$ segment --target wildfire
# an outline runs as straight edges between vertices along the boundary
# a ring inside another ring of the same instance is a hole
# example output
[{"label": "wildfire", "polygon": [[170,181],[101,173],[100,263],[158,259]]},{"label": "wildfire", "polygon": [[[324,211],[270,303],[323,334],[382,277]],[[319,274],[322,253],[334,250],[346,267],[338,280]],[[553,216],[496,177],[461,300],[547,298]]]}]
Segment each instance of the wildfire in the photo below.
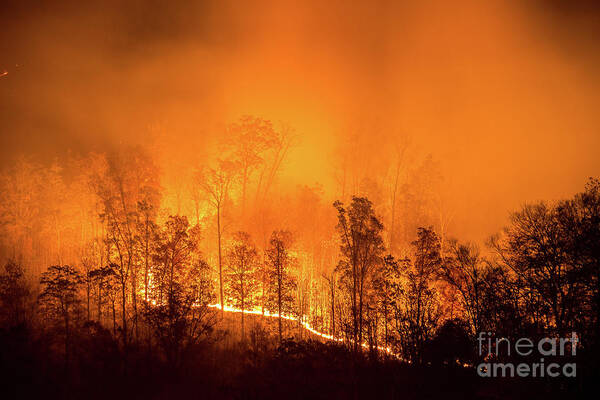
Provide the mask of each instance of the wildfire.
[{"label": "wildfire", "polygon": [[[337,337],[318,331],[307,322],[305,315],[299,318],[291,315],[282,314],[281,318],[291,321],[300,322],[303,328],[314,334],[327,340],[338,342],[345,342],[345,339]],[[244,310],[226,305],[223,310],[226,312],[241,313],[256,315],[260,315],[273,318],[279,318],[279,313],[272,313],[267,310],[263,312],[261,308],[256,308],[249,310]],[[400,360],[405,361],[401,356],[393,352],[391,347],[377,346],[377,350],[384,352]],[[217,303],[215,304],[209,304],[208,307],[221,309],[221,305]],[[360,345],[364,348],[369,348],[368,343],[363,343]]]}]

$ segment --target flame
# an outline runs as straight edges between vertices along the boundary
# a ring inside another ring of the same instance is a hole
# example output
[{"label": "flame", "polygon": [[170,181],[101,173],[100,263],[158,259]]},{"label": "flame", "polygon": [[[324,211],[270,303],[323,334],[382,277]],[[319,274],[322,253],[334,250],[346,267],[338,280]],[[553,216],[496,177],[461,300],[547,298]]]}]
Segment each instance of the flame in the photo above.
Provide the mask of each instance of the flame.
[{"label": "flame", "polygon": [[0,73],[0,77],[2,77],[8,75],[8,71],[4,70],[6,71],[4,71]]},{"label": "flame", "polygon": [[[337,337],[321,332],[317,330],[307,322],[306,315],[299,318],[291,315],[282,314],[281,318],[291,321],[300,322],[303,328],[314,334],[327,340],[338,342],[346,342],[345,339]],[[262,308],[257,307],[249,310],[244,309],[244,310],[226,305],[225,304],[224,311],[227,312],[240,313],[256,315],[260,315],[273,318],[279,318],[279,313],[272,313],[267,310],[265,310],[263,314]],[[410,361],[404,359],[398,354],[393,352],[390,347],[376,346],[377,350],[384,352],[402,361],[410,363]],[[208,307],[222,309],[221,304],[217,303],[215,304],[209,304]],[[363,343],[360,345],[364,348],[369,348],[368,343]],[[354,341],[350,340],[350,344]]]}]

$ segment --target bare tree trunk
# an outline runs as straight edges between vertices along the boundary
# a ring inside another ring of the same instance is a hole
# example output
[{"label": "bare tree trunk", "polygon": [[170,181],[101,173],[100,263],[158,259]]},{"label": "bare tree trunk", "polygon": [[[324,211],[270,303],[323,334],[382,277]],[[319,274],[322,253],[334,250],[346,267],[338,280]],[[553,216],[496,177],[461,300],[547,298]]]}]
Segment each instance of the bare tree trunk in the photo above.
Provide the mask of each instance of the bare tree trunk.
[{"label": "bare tree trunk", "polygon": [[147,303],[148,299],[149,274],[149,265],[148,261],[149,253],[149,240],[148,217],[146,214],[145,229],[145,241],[144,258],[145,262],[144,269],[144,299]]},{"label": "bare tree trunk", "polygon": [[280,254],[278,254],[277,261],[277,268],[278,290],[278,323],[279,339],[280,345],[282,342],[282,275],[281,262]]},{"label": "bare tree trunk", "polygon": [[335,332],[336,334],[335,327],[335,283],[334,274],[332,274],[331,279],[327,281],[329,281],[331,300],[331,328],[330,332],[331,336],[335,338]]},{"label": "bare tree trunk", "polygon": [[135,338],[137,340],[139,336],[138,328],[138,324],[137,301],[136,284],[137,278],[137,273],[133,273],[132,276],[131,282],[132,302],[134,315],[133,319]]},{"label": "bare tree trunk", "polygon": [[112,300],[112,310],[113,328],[113,335],[116,336],[116,311],[115,302],[113,298]]},{"label": "bare tree trunk", "polygon": [[222,259],[221,236],[221,232],[220,209],[220,203],[217,206],[217,224],[218,246],[218,256],[219,278],[219,289],[220,293],[221,313],[221,318],[224,318],[224,306],[225,308],[224,300],[223,287],[222,264]]},{"label": "bare tree trunk", "polygon": [[98,300],[97,307],[98,321],[101,325],[102,324],[101,311],[101,301],[102,303],[101,291],[102,279],[101,277],[98,283]]},{"label": "bare tree trunk", "polygon": [[125,282],[122,277],[121,288],[121,293],[122,297],[121,301],[122,321],[123,340],[124,346],[127,346],[127,333],[126,312],[126,282]]},{"label": "bare tree trunk", "polygon": [[[385,346],[387,349],[388,345],[388,313],[387,300],[388,299],[384,300],[384,331],[385,339],[384,337],[385,342]],[[387,292],[386,290],[386,294],[387,296]]]},{"label": "bare tree trunk", "polygon": [[353,344],[354,352],[358,351],[357,343],[358,341],[358,326],[357,303],[357,276],[356,267],[357,266],[353,265],[353,279],[352,302],[353,326]]},{"label": "bare tree trunk", "polygon": [[241,280],[241,306],[242,310],[241,315],[241,339],[243,343],[245,341],[244,322],[244,313],[245,315],[244,309],[245,311],[244,304],[244,300],[245,296],[244,291],[244,280],[243,275],[242,273]]},{"label": "bare tree trunk", "polygon": [[89,322],[90,318],[90,303],[91,289],[91,285],[90,281],[89,272],[88,271],[86,278],[86,290],[87,310],[87,319]]},{"label": "bare tree trunk", "polygon": [[362,283],[363,278],[361,276],[359,279],[359,307],[358,314],[359,330],[358,334],[359,336],[358,341],[359,339],[359,346],[362,346],[363,340],[363,281]]}]

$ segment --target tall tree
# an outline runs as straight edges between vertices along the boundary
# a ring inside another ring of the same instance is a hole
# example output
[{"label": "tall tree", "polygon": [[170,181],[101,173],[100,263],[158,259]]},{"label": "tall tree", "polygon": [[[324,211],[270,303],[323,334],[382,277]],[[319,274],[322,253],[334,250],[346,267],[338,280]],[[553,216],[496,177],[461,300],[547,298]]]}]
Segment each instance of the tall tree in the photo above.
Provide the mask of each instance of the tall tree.
[{"label": "tall tree", "polygon": [[70,356],[70,349],[72,320],[75,309],[79,303],[78,292],[79,288],[83,281],[81,273],[74,268],[68,265],[62,266],[50,266],[47,271],[42,274],[40,281],[43,287],[42,291],[39,298],[46,315],[52,317],[62,320],[64,331],[65,367],[68,368]]},{"label": "tall tree", "polygon": [[[376,282],[383,310],[385,343],[386,347],[391,344],[402,345],[406,342],[405,338],[406,334],[405,325],[405,301],[406,293],[404,284],[406,271],[410,268],[411,262],[408,258],[402,259],[396,259],[392,255],[388,255],[384,258],[381,271]],[[390,333],[391,329],[388,328],[388,319],[394,323],[392,325],[399,335],[399,338]]]},{"label": "tall tree", "polygon": [[590,312],[586,313],[589,317],[590,335],[595,338],[595,346],[600,347],[600,180],[590,178],[583,192],[576,194],[573,199],[562,201],[557,206],[557,217],[561,228],[565,251],[569,255],[570,263],[576,265],[577,276],[573,276],[572,279],[581,279],[589,296]]},{"label": "tall tree", "polygon": [[425,344],[432,337],[440,316],[439,301],[435,288],[433,284],[442,263],[440,252],[441,248],[440,240],[431,227],[427,228],[419,228],[417,232],[417,238],[412,244],[414,248],[414,262],[412,268],[406,272],[407,287],[406,310],[406,319],[410,332],[412,345],[414,346],[413,360],[421,363]]},{"label": "tall tree", "polygon": [[131,299],[134,333],[138,333],[137,323],[138,319],[137,298],[140,282],[141,259],[139,249],[140,237],[146,236],[137,231],[147,226],[145,222],[152,214],[152,210],[156,210],[160,196],[160,187],[158,183],[158,172],[150,156],[140,148],[126,148],[110,155],[106,160],[105,167],[92,177],[92,182],[102,206],[101,219],[106,224],[107,248],[107,265],[115,264],[118,268],[117,273],[121,291],[121,320],[124,345],[128,342],[127,311],[127,299]]},{"label": "tall tree", "polygon": [[396,260],[392,255],[388,255],[383,258],[381,266],[378,270],[374,280],[374,286],[377,302],[377,307],[381,315],[383,322],[384,345],[387,348],[390,342],[390,330],[389,321],[393,319],[393,303],[396,298],[401,287],[401,272],[402,274],[401,264],[409,260]]},{"label": "tall tree", "polygon": [[136,245],[140,260],[143,266],[143,281],[144,301],[148,302],[150,279],[150,274],[152,253],[158,234],[159,228],[155,221],[157,210],[157,205],[151,203],[146,200],[141,200],[138,205],[140,215],[137,224]]},{"label": "tall tree", "polygon": [[222,222],[223,210],[229,195],[231,187],[236,177],[236,166],[235,162],[219,160],[217,168],[208,168],[198,173],[196,177],[199,184],[209,197],[209,201],[214,208],[216,213],[217,231],[218,262],[219,282],[219,299],[221,306],[221,317],[223,317],[225,303],[224,302],[223,277],[222,252],[222,232],[223,226]]},{"label": "tall tree", "polygon": [[150,301],[145,304],[144,316],[154,332],[154,336],[165,353],[167,360],[176,366],[180,365],[186,348],[193,346],[205,338],[207,333],[211,332],[214,320],[208,307],[209,295],[206,291],[210,286],[206,281],[206,272],[208,265],[202,260],[197,252],[197,244],[199,232],[197,227],[189,228],[187,217],[183,216],[170,216],[163,227],[155,254],[155,263],[154,276],[157,281],[158,293],[154,293]]},{"label": "tall tree", "polygon": [[564,230],[556,208],[543,203],[534,205],[527,205],[511,216],[511,224],[504,230],[503,235],[492,240],[492,245],[500,259],[501,264],[512,271],[519,278],[519,288],[523,295],[538,311],[531,314],[547,317],[548,323],[539,318],[534,322],[545,325],[559,335],[570,332],[582,310],[580,300],[584,294],[585,285],[583,281],[581,266],[568,250],[571,234]]},{"label": "tall tree", "polygon": [[270,305],[275,305],[278,313],[278,331],[280,344],[282,341],[282,314],[293,314],[294,291],[296,287],[296,279],[291,275],[290,271],[295,259],[290,253],[290,248],[292,241],[291,232],[279,230],[272,233],[269,245],[266,251],[267,259],[267,265],[269,273],[269,282],[268,301]]},{"label": "tall tree", "polygon": [[199,233],[195,229],[191,230],[186,216],[170,216],[165,223],[157,243],[155,258],[155,273],[158,279],[159,290],[168,298],[174,289],[174,287],[191,264],[193,255],[197,248],[197,242],[194,236]]},{"label": "tall tree", "polygon": [[337,279],[335,274],[335,270],[329,275],[323,273],[323,277],[327,283],[327,289],[329,298],[330,306],[330,334],[332,337],[336,337],[336,324],[335,320],[336,314],[335,310],[336,308],[336,293]]},{"label": "tall tree", "polygon": [[94,289],[96,296],[97,321],[102,324],[103,320],[103,308],[104,304],[110,301],[113,320],[113,333],[116,334],[116,313],[115,306],[117,282],[116,271],[117,267],[113,265],[107,265],[90,270],[87,279],[89,283],[94,285]]},{"label": "tall tree", "polygon": [[245,310],[254,306],[256,299],[258,287],[257,276],[257,251],[248,233],[244,232],[237,232],[234,236],[233,240],[227,252],[228,269],[228,297],[233,301],[233,305],[241,309],[241,340],[245,341],[244,318]]},{"label": "tall tree", "polygon": [[339,200],[333,204],[338,213],[338,221],[337,228],[340,238],[342,259],[338,265],[338,269],[346,283],[346,289],[350,292],[351,308],[353,323],[353,339],[354,351],[358,350],[363,338],[363,315],[365,291],[367,282],[371,279],[375,267],[380,261],[383,250],[383,241],[382,236],[383,226],[375,214],[372,204],[367,198],[359,197],[353,197],[350,207],[347,211]]},{"label": "tall tree", "polygon": [[479,250],[476,245],[470,244],[461,244],[454,240],[449,242],[449,254],[443,261],[440,272],[440,278],[454,288],[458,292],[461,304],[467,319],[470,323],[471,333],[474,335],[483,330],[481,325],[482,319],[481,311],[482,309],[482,293],[486,284],[484,280],[485,275],[484,270],[485,265],[480,255]]}]

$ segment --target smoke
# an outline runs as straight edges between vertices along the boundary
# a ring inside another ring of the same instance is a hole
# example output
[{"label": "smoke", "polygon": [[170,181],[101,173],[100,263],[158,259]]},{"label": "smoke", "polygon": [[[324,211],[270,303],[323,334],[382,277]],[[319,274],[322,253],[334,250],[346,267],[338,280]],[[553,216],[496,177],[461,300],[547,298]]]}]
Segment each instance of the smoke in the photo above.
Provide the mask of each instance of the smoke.
[{"label": "smoke", "polygon": [[322,183],[327,196],[335,197],[335,153],[342,143],[357,134],[369,138],[377,128],[377,146],[366,146],[364,157],[376,159],[384,148],[392,146],[400,136],[409,137],[415,149],[439,161],[453,212],[453,232],[468,238],[480,239],[496,231],[504,222],[509,211],[524,202],[568,196],[582,187],[587,176],[600,175],[597,103],[600,91],[597,35],[598,9],[592,2],[558,2],[430,1],[405,4],[394,2],[351,4],[347,2],[199,2],[191,6],[182,2],[136,1],[123,4],[117,1],[86,5],[73,0],[41,5],[34,2],[16,2],[5,5],[0,18],[0,70],[9,72],[0,79],[0,109],[2,165],[10,165],[13,154],[28,153],[47,160],[74,152],[100,151],[130,143],[151,144],[160,130],[163,168],[169,170],[169,160],[177,157],[177,169],[206,152],[207,144],[223,133],[222,125],[246,113],[290,124],[300,137],[281,178],[301,184]]}]

